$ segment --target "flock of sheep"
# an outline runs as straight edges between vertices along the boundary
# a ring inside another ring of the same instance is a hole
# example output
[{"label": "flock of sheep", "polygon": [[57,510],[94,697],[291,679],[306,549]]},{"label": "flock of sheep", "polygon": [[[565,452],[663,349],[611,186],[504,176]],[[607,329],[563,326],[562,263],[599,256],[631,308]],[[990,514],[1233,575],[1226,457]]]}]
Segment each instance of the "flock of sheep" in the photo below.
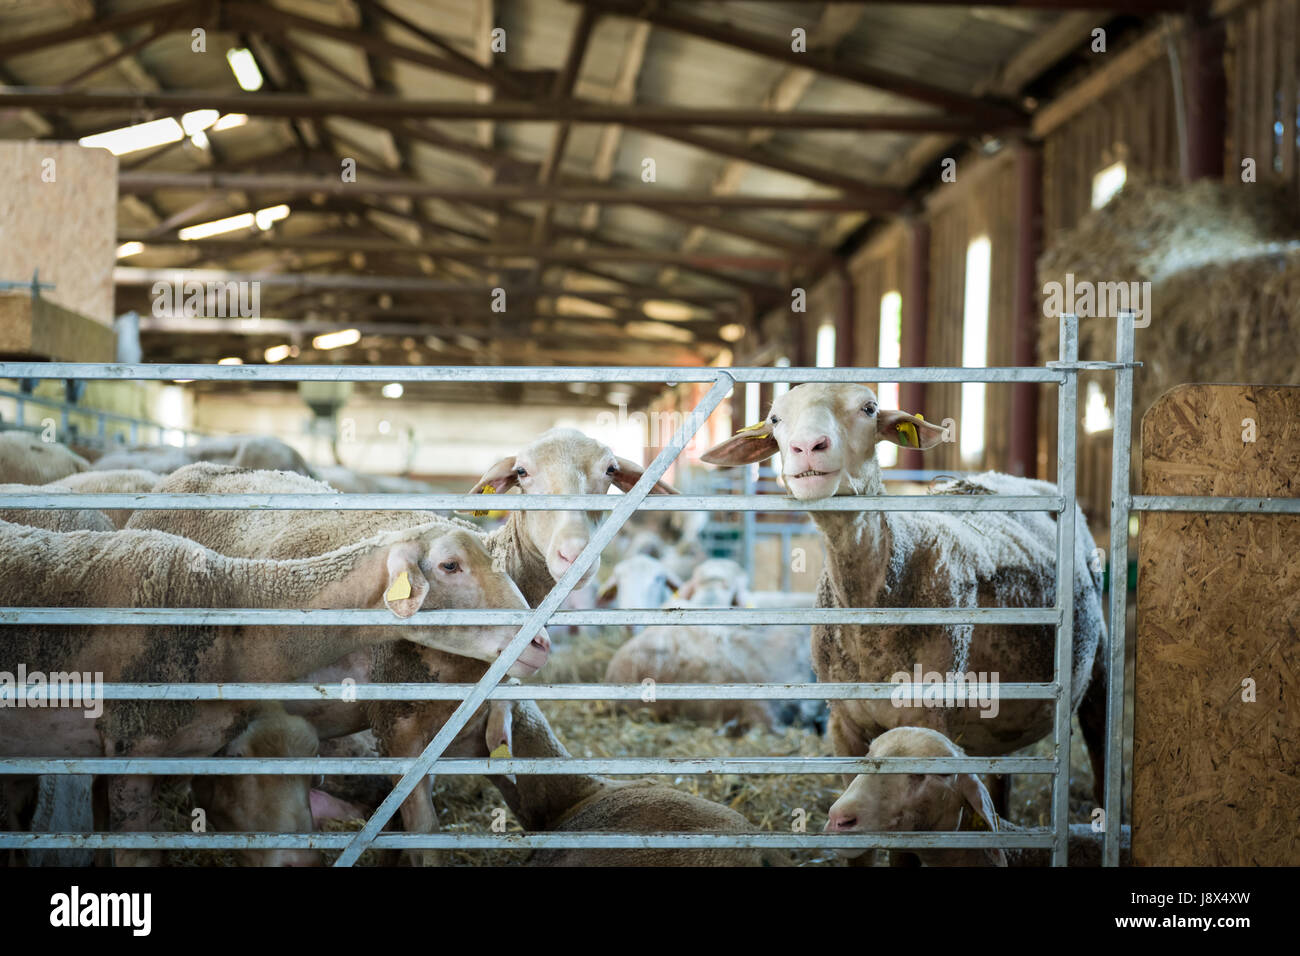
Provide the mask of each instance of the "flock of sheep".
[{"label": "flock of sheep", "polygon": [[[595,528],[585,512],[517,511],[492,530],[435,512],[310,511],[0,511],[0,606],[386,609],[400,620],[420,610],[536,607],[582,552]],[[106,682],[475,682],[513,637],[514,627],[11,626],[0,627],[0,673],[101,673]],[[605,675],[608,682],[732,683],[818,681],[889,681],[897,672],[991,673],[1001,681],[1051,681],[1055,632],[1051,626],[844,625],[789,628],[658,626],[636,632],[614,653]],[[0,757],[308,757],[361,746],[386,757],[417,756],[446,722],[457,702],[338,701],[276,704],[107,700],[94,720],[78,709],[0,707]],[[1056,515],[1046,512],[817,512],[827,557],[815,604],[820,607],[1045,607],[1055,602]],[[317,493],[418,490],[413,483],[312,468],[290,447],[266,437],[211,439],[192,447],[119,451],[90,464],[64,447],[12,431],[0,436],[0,492]],[[784,485],[799,500],[884,493],[874,449],[878,440],[927,449],[943,432],[918,417],[879,408],[874,393],[864,386],[802,385],[779,397],[760,427],[744,430],[704,455],[711,464],[742,465],[781,453]],[[491,778],[518,823],[529,831],[753,831],[751,822],[734,810],[662,783],[618,782],[594,775],[523,775]],[[1052,731],[1052,701],[1007,700],[992,718],[971,707],[898,706],[889,699],[831,701],[826,735],[840,756],[1001,755],[1032,745]],[[598,560],[575,591],[575,605],[742,607],[754,601],[739,565],[705,555],[689,530],[675,542],[644,528],[626,531],[602,585]],[[827,830],[839,832],[1008,828],[1004,781],[957,774],[870,774],[856,777],[830,809]],[[150,830],[160,826],[156,777],[0,776],[3,829]],[[196,776],[193,801],[219,831],[307,832],[368,811],[304,776]],[[556,428],[488,470],[473,493],[592,494],[633,487],[643,470],[580,432]],[[1093,540],[1076,508],[1072,708],[1076,708],[1099,782],[1105,698],[1100,576],[1088,566]],[[565,748],[535,701],[497,701],[481,708],[446,752],[451,756],[567,757]],[[618,850],[538,850],[530,864],[752,865],[785,863],[782,853],[754,849]],[[653,703],[655,718],[718,722],[734,729],[817,718],[816,714],[755,701]],[[1045,483],[991,473],[936,488],[938,494],[1053,494]],[[432,788],[426,781],[401,806],[400,823],[408,833],[438,830]],[[937,865],[1043,862],[1029,854],[952,850],[917,855]],[[510,669],[511,678],[544,677],[552,639],[543,629]],[[247,850],[245,862],[262,865],[319,864],[313,850]],[[116,850],[116,865],[158,863],[158,850]],[[412,850],[403,862],[433,866],[437,852]],[[33,852],[8,854],[12,863],[49,862]],[[89,862],[84,851],[70,851],[55,862]]]}]

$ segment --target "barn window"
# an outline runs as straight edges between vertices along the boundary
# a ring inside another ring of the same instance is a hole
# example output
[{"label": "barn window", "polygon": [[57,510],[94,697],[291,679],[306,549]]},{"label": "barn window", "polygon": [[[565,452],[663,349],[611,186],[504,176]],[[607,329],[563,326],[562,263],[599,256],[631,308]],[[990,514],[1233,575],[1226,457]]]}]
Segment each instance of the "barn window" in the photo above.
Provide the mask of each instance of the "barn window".
[{"label": "barn window", "polygon": [[[882,297],[880,308],[880,334],[877,366],[884,368],[896,368],[901,366],[901,293],[892,290]],[[878,397],[882,408],[900,408],[899,383],[880,383]],[[886,442],[877,446],[878,463],[883,467],[893,467],[898,461],[897,445]]]},{"label": "barn window", "polygon": [[836,332],[834,324],[830,321],[826,321],[818,327],[816,343],[816,366],[820,368],[835,367],[836,339]]},{"label": "barn window", "polygon": [[[966,367],[987,367],[988,320],[991,270],[991,243],[986,235],[972,240],[967,250],[963,324],[962,364]],[[962,383],[961,398],[960,452],[963,459],[977,465],[984,451],[986,385],[982,383]]]},{"label": "barn window", "polygon": [[1115,194],[1122,188],[1126,181],[1126,166],[1124,162],[1120,161],[1107,166],[1100,170],[1093,176],[1091,206],[1094,210],[1105,206]]},{"label": "barn window", "polygon": [[1113,416],[1109,408],[1104,391],[1096,381],[1089,381],[1086,387],[1083,426],[1085,432],[1091,434],[1111,430],[1113,426]]}]

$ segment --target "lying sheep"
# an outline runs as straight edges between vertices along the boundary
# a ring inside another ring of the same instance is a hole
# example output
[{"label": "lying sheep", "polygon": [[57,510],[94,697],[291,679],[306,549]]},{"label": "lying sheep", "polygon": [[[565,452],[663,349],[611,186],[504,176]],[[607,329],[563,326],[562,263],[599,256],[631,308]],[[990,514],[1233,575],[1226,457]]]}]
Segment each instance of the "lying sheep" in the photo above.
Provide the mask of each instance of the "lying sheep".
[{"label": "lying sheep", "polygon": [[[507,803],[522,826],[528,831],[633,832],[754,832],[751,822],[734,810],[657,782],[618,782],[597,776],[578,774],[518,774],[513,783],[498,782]],[[741,848],[612,850],[614,849],[537,849],[527,861],[533,866],[703,866],[722,867],[786,865],[789,859],[779,851]],[[534,701],[512,701],[510,706],[495,709],[485,744],[490,751],[505,743],[511,756],[523,758],[569,758],[569,754]]]},{"label": "lying sheep", "polygon": [[[261,775],[197,775],[190,779],[195,808],[203,811],[211,828],[218,831],[243,832],[308,833],[315,829],[312,805],[312,776],[304,774]],[[285,713],[278,705],[271,705],[218,754],[234,758],[273,758],[316,757],[319,752],[319,740],[309,721]],[[319,852],[308,849],[246,849],[239,851],[240,858],[252,866],[318,866],[324,863]]]},{"label": "lying sheep", "polygon": [[[818,592],[818,607],[1050,607],[1055,603],[1056,517],[1048,512],[918,512],[812,512],[825,540],[827,556]],[[874,447],[879,440],[928,449],[942,440],[945,430],[914,415],[879,408],[874,391],[861,385],[803,384],[778,397],[761,429],[747,429],[707,452],[702,459],[715,464],[740,465],[761,461],[780,451],[786,485],[799,500],[820,501],[837,494],[883,495],[884,489]],[[1051,681],[1054,668],[1055,629],[1051,626],[819,625],[813,627],[813,666],[821,681],[890,681],[898,673],[995,673],[1000,681]],[[974,754],[1000,756],[1042,739],[1054,726],[1053,700],[1001,700],[998,716],[988,719],[975,707],[895,706],[892,700],[838,700],[831,703],[829,728],[837,756],[861,756],[875,737],[896,726],[930,726],[960,740]],[[1089,569],[1094,542],[1077,506],[1069,516],[1076,523],[1071,708],[1077,708],[1093,762],[1094,781],[1100,788],[1104,750],[1104,634],[1100,573]],[[1055,485],[991,472],[938,489],[938,494],[1057,494]]]},{"label": "lying sheep", "polygon": [[[601,587],[597,595],[597,605],[617,609],[655,609],[663,607],[682,586],[681,580],[659,559],[646,554],[638,554],[623,559],[611,569],[609,577]],[[631,628],[634,633],[644,630],[642,624]]]},{"label": "lying sheep", "polygon": [[16,430],[0,432],[0,483],[42,485],[89,469],[90,463],[61,444],[42,441],[40,437],[25,431]]},{"label": "lying sheep", "polygon": [[[155,531],[77,532],[62,534],[0,522],[0,605],[28,607],[315,608],[386,609],[403,619],[422,609],[481,607],[524,608],[516,587],[492,563],[477,536],[441,521],[360,541],[319,556],[285,561],[230,558],[185,539]],[[21,662],[28,672],[94,674],[106,681],[291,681],[370,645],[406,640],[460,657],[492,661],[515,634],[512,627],[316,626],[286,630],[264,627],[106,626],[9,626],[0,646],[0,670],[15,674]],[[0,754],[13,757],[206,756],[218,751],[243,730],[250,712],[246,704],[224,702],[108,701],[97,720],[87,719],[84,707],[0,708]],[[114,830],[151,829],[153,777],[115,777],[108,784],[111,819]],[[541,644],[528,648],[513,670],[524,677],[546,659]],[[116,851],[118,862],[153,859],[154,852]]]},{"label": "lying sheep", "polygon": [[[806,682],[810,677],[807,627],[780,626],[662,625],[648,627],[616,651],[605,672],[606,683],[638,684],[650,680],[659,683],[779,683]],[[792,707],[781,701],[751,700],[698,700],[690,701],[657,701],[646,705],[658,720],[684,718],[702,722],[729,723],[734,733],[756,726],[771,729],[778,723],[815,722],[818,705]],[[723,558],[703,562],[690,581],[679,590],[675,606],[702,608],[743,606],[748,578],[737,563]]]},{"label": "lying sheep", "polygon": [[[864,774],[856,776],[842,796],[830,807],[826,833],[919,831],[1016,831],[1024,829],[996,814],[989,791],[977,774]],[[891,729],[873,740],[868,755],[874,758],[914,757],[919,758],[967,756],[963,750],[942,734],[929,728],[905,727]],[[1038,848],[1005,849],[928,849],[908,851],[927,866],[1049,866],[1050,851]],[[1084,826],[1071,828],[1068,851],[1071,865],[1100,865],[1101,836]],[[871,850],[840,850],[841,856],[857,857]]]},{"label": "lying sheep", "polygon": [[[114,493],[134,494],[150,492],[162,478],[158,473],[137,469],[113,469],[115,470],[81,472],[58,480],[47,487],[64,488],[71,492],[83,494]],[[103,512],[117,529],[123,529],[134,511],[123,509],[115,509]]]}]

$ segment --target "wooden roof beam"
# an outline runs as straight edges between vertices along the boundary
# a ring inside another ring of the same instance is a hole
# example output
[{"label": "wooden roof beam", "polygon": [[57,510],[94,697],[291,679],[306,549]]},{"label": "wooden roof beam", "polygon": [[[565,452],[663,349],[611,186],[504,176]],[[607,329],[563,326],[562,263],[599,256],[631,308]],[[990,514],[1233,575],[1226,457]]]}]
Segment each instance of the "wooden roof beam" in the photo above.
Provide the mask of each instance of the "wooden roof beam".
[{"label": "wooden roof beam", "polygon": [[791,48],[788,37],[776,38],[744,30],[733,24],[713,21],[688,14],[676,8],[668,9],[630,0],[571,0],[606,14],[639,19],[670,30],[738,49],[766,58],[812,70],[827,76],[869,87],[937,107],[949,113],[966,117],[990,127],[1011,123],[1023,125],[1025,118],[1023,112],[1010,105],[949,90],[863,64],[841,60],[828,53],[812,51],[797,52]]},{"label": "wooden roof beam", "polygon": [[759,128],[919,134],[929,132],[974,133],[987,131],[991,126],[1021,128],[1028,124],[1021,115],[993,123],[968,115],[873,113],[854,111],[809,111],[787,112],[759,109],[608,104],[569,99],[473,101],[412,99],[393,97],[344,98],[272,93],[228,94],[199,90],[155,92],[82,90],[19,87],[0,91],[0,108],[139,111],[156,110],[179,112],[205,108],[257,116],[322,118],[336,116],[358,119],[432,119],[450,121],[616,123],[645,128],[671,128],[701,126],[747,129]]}]

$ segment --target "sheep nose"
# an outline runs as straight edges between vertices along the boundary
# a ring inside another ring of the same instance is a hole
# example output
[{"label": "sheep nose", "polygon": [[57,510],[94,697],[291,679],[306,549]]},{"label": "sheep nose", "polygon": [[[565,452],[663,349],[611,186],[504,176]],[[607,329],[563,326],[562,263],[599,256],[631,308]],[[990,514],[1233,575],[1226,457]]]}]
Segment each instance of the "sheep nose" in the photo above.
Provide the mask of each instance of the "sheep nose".
[{"label": "sheep nose", "polygon": [[831,447],[831,441],[829,436],[823,435],[807,439],[801,439],[793,440],[791,444],[791,448],[794,453],[801,454],[806,452],[821,452],[828,451]]},{"label": "sheep nose", "polygon": [[857,824],[857,819],[855,815],[841,811],[832,810],[829,815],[827,830],[843,831],[850,830]]},{"label": "sheep nose", "polygon": [[572,564],[580,555],[588,542],[584,539],[571,539],[565,541],[558,546],[556,554],[559,559],[566,564]]}]

